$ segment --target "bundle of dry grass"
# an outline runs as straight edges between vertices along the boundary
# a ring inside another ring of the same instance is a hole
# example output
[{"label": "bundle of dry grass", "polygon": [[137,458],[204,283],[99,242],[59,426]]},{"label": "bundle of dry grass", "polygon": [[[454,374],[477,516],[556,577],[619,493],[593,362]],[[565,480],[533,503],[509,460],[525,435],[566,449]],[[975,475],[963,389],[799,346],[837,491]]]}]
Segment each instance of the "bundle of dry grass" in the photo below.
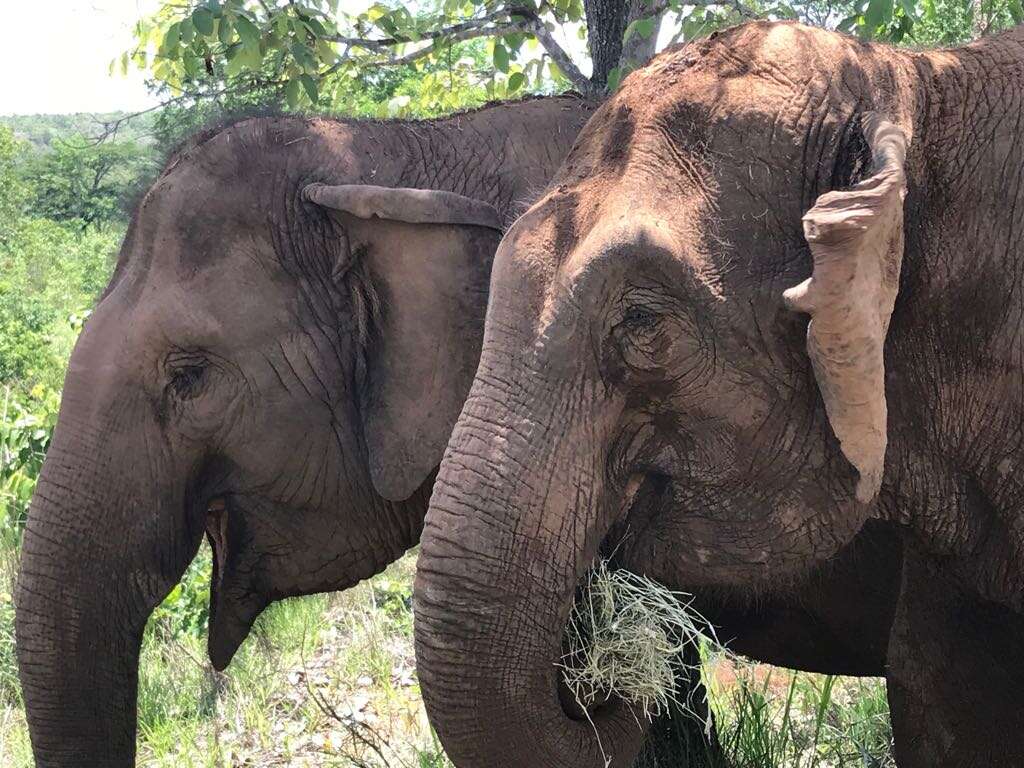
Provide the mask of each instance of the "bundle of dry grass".
[{"label": "bundle of dry grass", "polygon": [[688,702],[680,699],[677,681],[689,679],[700,672],[697,650],[702,641],[719,646],[710,623],[692,607],[692,596],[671,590],[643,576],[624,570],[611,570],[606,561],[599,561],[592,570],[573,607],[566,630],[564,654],[559,665],[566,684],[580,706],[586,711],[614,696],[628,703],[636,716],[650,720],[667,711],[671,703],[684,711],[693,711]]}]

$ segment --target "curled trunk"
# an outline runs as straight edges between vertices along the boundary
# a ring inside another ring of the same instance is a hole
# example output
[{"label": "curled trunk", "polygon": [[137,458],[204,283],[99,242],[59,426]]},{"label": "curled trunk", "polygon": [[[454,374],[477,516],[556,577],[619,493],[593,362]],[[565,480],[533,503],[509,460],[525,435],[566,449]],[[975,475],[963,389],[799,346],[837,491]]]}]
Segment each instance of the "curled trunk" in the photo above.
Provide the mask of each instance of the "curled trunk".
[{"label": "curled trunk", "polygon": [[[540,407],[525,415],[523,389],[512,389],[512,369],[533,380],[544,379],[538,371],[510,365],[494,366],[494,354],[484,359],[445,458],[427,516],[416,582],[416,652],[426,706],[445,747],[459,768],[533,768],[577,766],[630,766],[643,738],[643,730],[625,705],[611,704],[584,715],[566,699],[555,664],[561,657],[564,626],[580,579],[591,564],[610,521],[603,486],[603,473],[579,447],[590,444],[590,419],[578,414],[568,426],[564,415],[555,416],[556,409]],[[554,455],[538,446],[554,430],[561,435],[554,449]]]}]

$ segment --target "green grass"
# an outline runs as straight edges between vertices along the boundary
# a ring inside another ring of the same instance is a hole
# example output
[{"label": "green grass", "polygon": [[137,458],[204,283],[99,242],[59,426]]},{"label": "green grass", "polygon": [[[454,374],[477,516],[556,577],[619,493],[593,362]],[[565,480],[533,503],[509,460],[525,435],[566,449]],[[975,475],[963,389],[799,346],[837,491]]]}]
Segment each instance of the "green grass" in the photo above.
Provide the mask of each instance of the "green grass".
[{"label": "green grass", "polygon": [[731,657],[719,657],[705,663],[704,677],[709,689],[709,698],[719,731],[720,741],[727,760],[743,768],[894,768],[891,745],[892,740],[884,681],[873,678],[846,678],[797,672],[755,664]]},{"label": "green grass", "polygon": [[[285,601],[267,610],[225,674],[214,673],[205,656],[205,632],[195,630],[198,612],[205,610],[192,592],[202,592],[209,562],[201,560],[187,573],[181,600],[160,610],[147,629],[140,669],[139,716],[139,765],[165,768],[225,768],[229,766],[336,766],[348,768],[452,768],[425,717],[413,665],[411,587],[415,558],[409,555],[369,582],[347,592]],[[703,670],[724,750],[735,768],[892,768],[884,682],[797,673],[719,656],[707,659]],[[15,549],[9,541],[0,551],[0,767],[27,768],[32,762],[13,658],[13,607],[9,599],[16,565]]]}]

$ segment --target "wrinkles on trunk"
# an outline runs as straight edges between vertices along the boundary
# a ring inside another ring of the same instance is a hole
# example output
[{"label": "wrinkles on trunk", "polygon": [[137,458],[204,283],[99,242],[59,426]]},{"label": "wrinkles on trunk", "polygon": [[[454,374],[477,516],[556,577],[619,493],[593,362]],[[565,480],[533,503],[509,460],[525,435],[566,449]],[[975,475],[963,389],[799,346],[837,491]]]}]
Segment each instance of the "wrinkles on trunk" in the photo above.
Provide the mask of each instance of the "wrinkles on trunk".
[{"label": "wrinkles on trunk", "polygon": [[[115,458],[91,436],[98,432],[86,424],[76,430],[62,417],[35,492],[26,525],[16,597],[17,658],[36,764],[40,768],[75,766],[130,766],[134,764],[138,657],[143,631],[149,614],[178,579],[198,546],[202,532],[181,524],[181,515],[158,514],[165,503],[183,509],[180,499],[161,499],[140,480],[151,477],[148,470]],[[139,484],[129,484],[130,474],[141,475]]]},{"label": "wrinkles on trunk", "polygon": [[643,737],[643,730],[625,706],[612,706],[592,713],[593,723],[570,717],[560,700],[558,669],[564,626],[580,579],[593,560],[607,523],[601,476],[588,464],[590,451],[580,451],[580,433],[566,431],[568,418],[557,416],[554,408],[532,405],[509,382],[505,368],[490,372],[484,361],[449,446],[427,515],[416,579],[416,650],[425,703],[445,748],[459,768],[532,768],[631,764]]}]

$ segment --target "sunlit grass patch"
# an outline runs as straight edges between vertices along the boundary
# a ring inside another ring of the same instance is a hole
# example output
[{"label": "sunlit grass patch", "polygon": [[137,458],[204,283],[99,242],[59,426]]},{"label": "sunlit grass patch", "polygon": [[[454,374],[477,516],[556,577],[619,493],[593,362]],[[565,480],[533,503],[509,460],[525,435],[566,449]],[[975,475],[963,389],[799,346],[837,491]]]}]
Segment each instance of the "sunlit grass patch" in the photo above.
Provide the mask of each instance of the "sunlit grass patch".
[{"label": "sunlit grass patch", "polygon": [[876,678],[847,678],[791,671],[719,655],[706,663],[704,677],[725,757],[733,764],[745,768],[896,768],[892,753],[892,736],[884,681]]}]

